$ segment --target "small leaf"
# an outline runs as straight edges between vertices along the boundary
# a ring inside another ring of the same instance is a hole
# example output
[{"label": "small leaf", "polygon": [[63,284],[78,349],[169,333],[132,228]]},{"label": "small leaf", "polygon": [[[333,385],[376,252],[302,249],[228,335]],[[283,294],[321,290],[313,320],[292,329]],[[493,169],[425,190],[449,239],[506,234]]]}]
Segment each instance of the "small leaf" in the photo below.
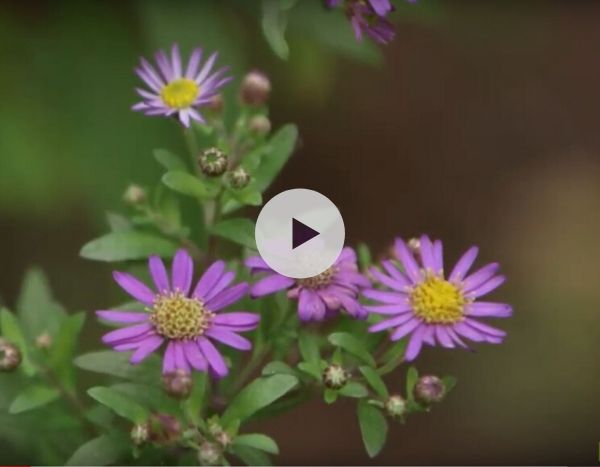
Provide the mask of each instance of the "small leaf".
[{"label": "small leaf", "polygon": [[306,362],[314,364],[319,364],[321,359],[317,336],[316,336],[308,331],[303,330],[299,332],[299,347],[300,353],[302,357]]},{"label": "small leaf", "polygon": [[384,375],[389,373],[402,363],[404,356],[407,344],[407,339],[402,339],[394,344],[391,348],[386,351],[382,357],[382,361],[384,363],[377,371],[379,375]]},{"label": "small leaf", "polygon": [[191,395],[184,401],[185,413],[189,415],[191,423],[199,424],[202,410],[207,396],[209,381],[208,373],[195,372],[192,376],[194,380],[194,384]]},{"label": "small leaf", "polygon": [[331,344],[341,347],[349,353],[360,359],[370,366],[374,366],[376,365],[374,360],[367,348],[355,337],[348,333],[340,332],[331,334],[328,339]]},{"label": "small leaf", "polygon": [[325,388],[323,395],[324,397],[324,401],[328,404],[332,404],[337,400],[338,396],[338,391],[329,388]]},{"label": "small leaf", "polygon": [[5,339],[18,347],[22,356],[22,361],[21,366],[26,375],[32,376],[36,371],[29,357],[28,347],[26,341],[19,324],[14,314],[3,307],[0,311],[0,328],[1,334]]},{"label": "small leaf", "polygon": [[258,168],[254,173],[255,182],[255,186],[260,192],[264,192],[274,180],[285,165],[295,148],[296,142],[298,135],[298,131],[295,125],[289,124],[284,126],[276,133],[271,138],[268,144],[268,153],[263,156]]},{"label": "small leaf", "polygon": [[357,414],[364,445],[369,456],[374,457],[380,452],[384,445],[387,437],[388,426],[385,417],[377,407],[369,404],[364,399],[358,402],[357,410]]},{"label": "small leaf", "polygon": [[87,259],[110,262],[132,260],[146,259],[151,255],[156,255],[165,257],[169,257],[173,255],[177,249],[177,244],[174,242],[153,234],[131,230],[127,231],[112,232],[89,242],[83,246],[79,255]]},{"label": "small leaf", "polygon": [[298,379],[290,375],[278,374],[272,376],[259,378],[255,380],[243,389],[231,402],[223,414],[221,419],[222,423],[226,424],[235,419],[239,419],[242,422],[261,409],[269,405],[284,395],[292,389],[298,384]]},{"label": "small leaf", "polygon": [[131,222],[123,215],[112,212],[106,212],[106,219],[109,227],[112,232],[131,230],[133,226]]},{"label": "small leaf", "polygon": [[126,353],[116,352],[108,350],[84,354],[74,359],[74,364],[78,367],[90,371],[119,377],[143,383],[156,384],[156,375],[160,373],[160,360],[154,356],[148,358],[138,365],[133,365],[129,363],[130,354]]},{"label": "small leaf", "polygon": [[81,312],[73,315],[70,315],[63,319],[53,344],[49,352],[49,364],[55,371],[58,377],[67,388],[72,391],[75,389],[75,369],[72,363],[73,358],[76,350],[77,344],[86,316],[85,312]]},{"label": "small leaf", "polygon": [[66,463],[69,466],[79,466],[83,465],[94,466],[102,466],[116,464],[127,452],[128,446],[122,440],[113,436],[103,435],[86,442],[82,445],[74,452]]},{"label": "small leaf", "polygon": [[147,410],[132,399],[114,389],[99,386],[88,389],[87,393],[96,400],[114,411],[118,415],[129,420],[134,423],[141,423],[146,421],[149,414]]},{"label": "small leaf", "polygon": [[290,366],[285,363],[281,361],[273,361],[264,366],[261,373],[264,376],[268,376],[276,374],[284,374],[295,375],[294,370]]},{"label": "small leaf", "polygon": [[365,379],[379,397],[386,399],[389,397],[389,393],[385,384],[383,380],[372,367],[366,366],[360,366],[359,369]]},{"label": "small leaf", "polygon": [[286,3],[279,0],[263,0],[262,4],[263,8],[263,17],[261,22],[263,33],[267,41],[276,55],[282,59],[286,60],[289,55],[289,48],[284,36],[287,25],[287,11],[281,7],[282,3]]},{"label": "small leaf", "polygon": [[275,441],[270,437],[266,435],[257,433],[255,434],[246,434],[240,435],[235,438],[233,442],[234,446],[246,446],[250,447],[273,454],[279,454],[279,450],[277,445]]},{"label": "small leaf", "polygon": [[406,391],[407,399],[411,401],[414,399],[413,392],[414,387],[417,382],[419,376],[417,370],[413,365],[407,370],[406,381]]},{"label": "small leaf", "polygon": [[60,394],[58,390],[40,385],[28,387],[17,396],[10,406],[8,411],[12,414],[17,414],[41,407],[57,399]]},{"label": "small leaf", "polygon": [[254,233],[255,225],[251,220],[243,218],[234,218],[221,221],[214,226],[213,225],[212,232],[213,234],[229,240],[235,243],[249,248],[255,250],[257,250]]},{"label": "small leaf", "polygon": [[207,185],[203,183],[200,179],[191,174],[179,171],[169,171],[163,175],[162,182],[171,189],[181,194],[201,199],[205,199],[212,196],[211,191]]},{"label": "small leaf", "polygon": [[272,464],[270,457],[264,452],[260,450],[247,446],[237,445],[239,446],[232,446],[231,449],[234,455],[244,462],[247,466],[271,466]]},{"label": "small leaf", "polygon": [[368,269],[372,263],[372,256],[368,245],[364,243],[360,243],[357,248],[357,253],[359,266],[361,271],[364,271]]},{"label": "small leaf", "polygon": [[297,366],[300,370],[315,378],[316,380],[321,381],[322,379],[320,365],[316,363],[299,362]]},{"label": "small leaf", "polygon": [[188,170],[186,166],[178,156],[171,152],[165,149],[156,149],[152,152],[155,158],[163,167],[169,171],[180,171],[187,172]]},{"label": "small leaf", "polygon": [[351,381],[342,387],[338,392],[341,396],[356,398],[363,398],[368,396],[368,391],[366,387],[362,384],[357,382]]},{"label": "small leaf", "polygon": [[445,386],[445,395],[446,395],[456,386],[457,382],[457,378],[456,378],[452,376],[446,376],[442,378],[442,380]]}]

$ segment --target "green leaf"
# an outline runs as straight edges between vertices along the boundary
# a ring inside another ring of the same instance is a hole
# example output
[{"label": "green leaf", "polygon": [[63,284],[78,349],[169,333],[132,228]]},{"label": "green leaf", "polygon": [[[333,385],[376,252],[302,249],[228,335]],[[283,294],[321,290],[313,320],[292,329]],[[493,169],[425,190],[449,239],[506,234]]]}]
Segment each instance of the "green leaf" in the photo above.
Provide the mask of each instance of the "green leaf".
[{"label": "green leaf", "polygon": [[360,400],[356,409],[363,441],[367,452],[370,457],[374,457],[380,452],[384,445],[387,437],[388,426],[385,418],[379,409],[374,406],[369,404],[366,400]]},{"label": "green leaf", "polygon": [[308,331],[302,330],[299,333],[299,347],[300,353],[304,361],[311,364],[319,364],[321,360],[318,339],[314,334]]},{"label": "green leaf", "polygon": [[407,398],[410,402],[414,399],[413,392],[414,387],[417,382],[419,376],[417,370],[413,365],[407,370],[406,379],[406,392]]},{"label": "green leaf", "polygon": [[456,386],[457,382],[457,378],[456,378],[452,376],[446,376],[442,378],[442,380],[445,386],[445,395],[446,395]]},{"label": "green leaf", "polygon": [[124,216],[113,212],[106,212],[106,220],[110,230],[114,232],[121,231],[132,230],[132,225],[131,221]]},{"label": "green leaf", "polygon": [[357,382],[351,381],[342,387],[338,392],[341,396],[356,398],[363,398],[368,396],[368,391],[366,387],[362,384]]},{"label": "green leaf", "polygon": [[255,250],[257,250],[254,233],[255,225],[251,220],[244,218],[234,218],[221,221],[212,227],[212,234],[222,237],[235,243],[249,248]]},{"label": "green leaf", "polygon": [[102,466],[116,464],[127,452],[128,446],[122,440],[112,436],[106,435],[102,435],[83,444],[74,452],[66,463],[69,466],[79,466],[83,465],[94,466]]},{"label": "green leaf", "polygon": [[257,206],[262,205],[263,200],[261,192],[257,190],[254,186],[251,185],[240,190],[232,189],[228,190],[228,194],[234,199],[242,205]]},{"label": "green leaf", "polygon": [[262,0],[263,15],[261,23],[264,36],[276,55],[282,59],[286,60],[289,56],[289,48],[285,38],[285,31],[287,26],[288,16],[287,11],[282,6],[283,2],[280,0]]},{"label": "green leaf", "polygon": [[237,436],[234,440],[233,443],[234,446],[246,446],[273,454],[279,454],[279,450],[277,445],[275,441],[270,437],[266,435],[257,433],[255,434],[245,434]]},{"label": "green leaf", "polygon": [[285,363],[281,361],[273,361],[264,366],[261,374],[264,376],[268,376],[276,374],[282,374],[295,375],[294,370],[290,366]]},{"label": "green leaf", "polygon": [[331,334],[328,338],[329,342],[335,346],[339,346],[351,354],[360,359],[367,364],[371,366],[376,366],[375,361],[366,347],[355,337],[348,333],[340,332]]},{"label": "green leaf", "polygon": [[169,171],[163,175],[162,182],[171,189],[181,194],[201,199],[205,199],[214,196],[211,189],[197,177],[188,173],[177,171]]},{"label": "green leaf", "polygon": [[255,185],[260,192],[264,192],[274,180],[285,165],[295,148],[298,132],[296,125],[289,124],[284,126],[272,136],[268,144],[269,150],[267,154],[263,156],[258,168],[254,173]]},{"label": "green leaf", "polygon": [[366,366],[360,366],[359,369],[365,379],[379,397],[385,399],[389,398],[389,393],[385,384],[383,380],[372,367]]},{"label": "green leaf", "polygon": [[153,152],[154,157],[163,167],[169,171],[180,171],[187,172],[188,170],[186,166],[178,156],[171,152],[165,149],[155,149]]},{"label": "green leaf", "polygon": [[131,398],[128,397],[114,389],[99,386],[88,389],[87,393],[96,400],[114,411],[118,415],[129,420],[134,423],[142,423],[146,421],[149,415],[148,411]]},{"label": "green leaf", "polygon": [[235,419],[239,419],[242,422],[264,407],[269,405],[286,394],[298,384],[298,379],[291,375],[278,374],[272,376],[259,378],[255,380],[243,389],[231,402],[223,414],[221,421],[226,424]]},{"label": "green leaf", "polygon": [[324,401],[328,404],[332,404],[337,400],[338,396],[338,391],[335,390],[330,388],[325,388],[324,392],[323,393]]},{"label": "green leaf", "polygon": [[360,243],[357,248],[357,253],[359,266],[361,271],[367,270],[372,263],[372,257],[369,246],[364,243]]},{"label": "green leaf", "polygon": [[402,339],[394,344],[382,357],[382,361],[384,364],[377,371],[380,375],[384,375],[389,373],[402,363],[404,356],[407,344],[407,339]]},{"label": "green leaf", "polygon": [[52,346],[49,351],[49,364],[55,371],[58,377],[67,388],[72,391],[75,389],[75,369],[72,362],[76,350],[78,339],[87,315],[83,312],[65,317],[62,322]]},{"label": "green leaf", "polygon": [[11,404],[8,410],[10,414],[17,414],[41,407],[57,399],[60,394],[58,390],[40,385],[28,387],[19,394]]},{"label": "green leaf", "polygon": [[132,231],[124,231],[112,232],[89,242],[83,246],[79,255],[87,259],[109,262],[146,259],[152,255],[156,255],[165,257],[169,257],[173,255],[177,249],[177,244],[174,242],[153,234],[131,230]]},{"label": "green leaf", "polygon": [[188,398],[184,401],[185,412],[190,418],[192,423],[199,424],[200,422],[201,414],[208,391],[209,387],[209,378],[206,372],[195,372],[193,376],[194,380],[194,384],[192,392]]},{"label": "green leaf", "polygon": [[16,345],[20,350],[22,357],[22,361],[21,366],[26,375],[32,376],[36,371],[36,370],[29,357],[28,346],[19,324],[15,316],[5,308],[0,309],[0,330],[3,337],[8,341]]},{"label": "green leaf", "polygon": [[78,367],[90,371],[119,377],[139,382],[151,384],[156,384],[158,376],[161,372],[159,359],[154,356],[148,358],[138,365],[132,365],[129,361],[130,355],[125,352],[115,352],[111,350],[105,350],[84,354],[74,359],[74,364]]},{"label": "green leaf", "polygon": [[272,464],[270,457],[266,453],[262,451],[248,446],[243,446],[240,445],[236,446],[232,446],[231,449],[234,454],[248,466],[271,466]]}]

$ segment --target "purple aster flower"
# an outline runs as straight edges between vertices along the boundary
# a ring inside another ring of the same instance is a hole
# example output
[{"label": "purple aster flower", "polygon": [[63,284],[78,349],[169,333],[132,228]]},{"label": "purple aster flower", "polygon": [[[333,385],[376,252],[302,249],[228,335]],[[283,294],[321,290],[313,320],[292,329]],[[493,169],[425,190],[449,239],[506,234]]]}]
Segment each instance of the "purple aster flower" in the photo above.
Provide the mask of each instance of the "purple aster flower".
[{"label": "purple aster flower", "polygon": [[382,261],[383,272],[375,268],[371,270],[372,276],[389,290],[368,289],[363,292],[365,296],[382,304],[364,306],[368,311],[386,316],[385,320],[371,326],[369,330],[375,332],[391,329],[391,339],[395,341],[410,335],[405,357],[407,361],[415,360],[424,343],[433,346],[437,344],[447,348],[467,347],[462,338],[476,342],[501,343],[507,333],[479,321],[479,318],[504,318],[512,315],[512,307],[507,304],[476,300],[496,289],[505,282],[505,276],[497,274],[499,269],[498,263],[491,263],[467,275],[478,254],[478,247],[471,247],[458,261],[447,278],[444,277],[442,243],[439,239],[432,242],[425,234],[420,240],[418,249],[420,264],[402,239],[396,239],[394,251],[403,268],[403,273],[392,260]]},{"label": "purple aster flower", "polygon": [[157,291],[153,290],[130,274],[116,271],[112,274],[115,280],[127,293],[146,306],[147,312],[138,312],[111,310],[102,310],[95,312],[101,319],[115,323],[122,323],[128,326],[109,332],[102,337],[103,342],[118,351],[133,351],[130,362],[134,364],[139,363],[166,342],[163,364],[163,373],[171,373],[177,370],[189,373],[191,369],[202,371],[210,371],[218,377],[223,377],[229,372],[222,355],[212,342],[216,341],[240,350],[250,350],[251,342],[237,333],[255,329],[260,321],[257,314],[240,311],[224,313],[223,309],[236,302],[247,294],[249,287],[246,282],[232,285],[235,274],[226,270],[224,261],[214,262],[204,273],[195,287],[191,288],[194,268],[192,259],[186,250],[179,250],[174,257],[170,281],[162,260],[156,256],[149,257],[149,270]]},{"label": "purple aster flower", "polygon": [[394,27],[385,17],[393,8],[388,0],[369,0],[365,2],[359,1],[352,2],[348,7],[347,13],[350,19],[357,40],[361,40],[364,33],[377,42],[383,44],[387,44],[391,42],[395,36]]},{"label": "purple aster flower", "polygon": [[284,276],[272,270],[260,256],[252,257],[246,260],[246,266],[250,268],[252,273],[266,273],[266,275],[251,287],[251,297],[260,297],[286,289],[289,298],[298,299],[298,311],[300,319],[304,321],[320,321],[335,314],[344,308],[354,318],[365,319],[368,313],[358,301],[358,295],[361,288],[370,286],[369,280],[358,272],[356,254],[352,248],[346,247],[332,266],[317,276],[303,279],[296,279]]},{"label": "purple aster flower", "polygon": [[131,108],[135,111],[140,111],[147,115],[172,116],[176,115],[184,126],[188,128],[192,119],[204,124],[204,120],[197,109],[203,105],[210,105],[213,99],[217,96],[219,89],[233,78],[224,76],[228,68],[221,68],[213,73],[212,70],[217,57],[216,52],[211,55],[203,66],[201,66],[202,51],[199,47],[193,51],[184,70],[178,46],[174,44],[169,57],[163,50],[157,52],[155,57],[158,68],[156,68],[145,59],[141,58],[140,66],[135,69],[136,73],[145,83],[149,90],[139,88],[135,90],[144,99]]}]

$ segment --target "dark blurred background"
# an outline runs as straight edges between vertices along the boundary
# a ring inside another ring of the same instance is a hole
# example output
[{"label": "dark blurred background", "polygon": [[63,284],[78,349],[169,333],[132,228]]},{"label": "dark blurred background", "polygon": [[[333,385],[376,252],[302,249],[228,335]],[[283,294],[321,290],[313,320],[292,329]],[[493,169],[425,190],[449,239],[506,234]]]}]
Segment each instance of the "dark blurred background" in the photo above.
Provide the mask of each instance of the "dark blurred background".
[{"label": "dark blurred background", "polygon": [[[377,252],[385,250],[395,235],[407,237],[426,232],[443,239],[448,262],[473,243],[481,246],[481,261],[499,260],[509,280],[497,297],[514,305],[515,317],[498,324],[510,332],[504,346],[480,346],[476,354],[428,348],[418,365],[422,373],[456,374],[460,383],[448,399],[428,415],[411,417],[406,425],[394,425],[384,452],[372,462],[364,454],[352,403],[310,404],[302,412],[263,423],[262,428],[280,442],[282,464],[596,464],[598,460],[600,366],[598,359],[600,298],[597,267],[600,262],[600,110],[600,4],[596,2],[421,1],[410,13],[396,12],[397,37],[380,58],[372,44],[356,50],[330,41],[320,45],[310,39],[320,33],[290,19],[290,60],[276,59],[261,36],[255,2],[165,1],[128,2],[5,1],[0,4],[0,256],[0,297],[12,306],[24,271],[34,264],[45,268],[58,298],[72,310],[91,310],[114,302],[117,292],[111,281],[108,265],[79,259],[80,245],[104,231],[103,212],[122,209],[121,194],[129,181],[152,185],[161,172],[151,155],[153,147],[183,148],[178,129],[161,119],[149,119],[130,111],[137,82],[132,70],[139,56],[178,40],[187,51],[194,44],[221,51],[220,63],[231,63],[237,76],[254,66],[269,72],[274,84],[271,114],[276,125],[291,121],[298,123],[303,144],[269,194],[297,186],[319,190],[335,201],[344,215],[349,243],[366,242]],[[98,330],[92,318],[87,323],[85,348],[98,348]],[[402,376],[394,373],[388,382],[401,388]]]}]

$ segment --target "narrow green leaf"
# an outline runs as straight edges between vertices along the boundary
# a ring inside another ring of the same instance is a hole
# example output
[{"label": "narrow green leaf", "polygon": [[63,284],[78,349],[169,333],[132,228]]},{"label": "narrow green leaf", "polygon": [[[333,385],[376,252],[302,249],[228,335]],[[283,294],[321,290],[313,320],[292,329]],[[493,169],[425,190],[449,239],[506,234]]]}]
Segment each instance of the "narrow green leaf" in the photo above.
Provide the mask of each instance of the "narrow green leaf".
[{"label": "narrow green leaf", "polygon": [[80,466],[84,465],[93,466],[102,466],[116,464],[127,453],[128,447],[122,440],[108,435],[102,435],[83,444],[74,452],[66,463],[69,466]]},{"label": "narrow green leaf", "polygon": [[358,382],[351,381],[345,385],[338,391],[340,395],[347,397],[356,398],[363,398],[368,396],[368,391],[366,387],[362,384]]},{"label": "narrow green leaf", "polygon": [[10,414],[17,414],[44,406],[58,398],[60,394],[58,390],[40,385],[28,387],[19,394],[11,404],[8,410]]},{"label": "narrow green leaf", "polygon": [[281,361],[273,361],[264,366],[261,374],[264,376],[268,376],[276,374],[282,374],[295,375],[294,370],[290,366],[285,363]]},{"label": "narrow green leaf", "polygon": [[389,397],[389,393],[385,384],[383,380],[372,367],[366,366],[362,366],[358,368],[362,374],[367,382],[372,388],[379,397],[386,399]]},{"label": "narrow green leaf", "polygon": [[205,199],[212,196],[211,191],[207,185],[198,178],[191,174],[179,171],[169,171],[163,175],[162,182],[171,189],[181,194],[201,199]]},{"label": "narrow green leaf", "polygon": [[241,204],[241,205],[258,206],[262,205],[263,200],[261,192],[257,190],[254,186],[251,185],[247,187],[240,190],[235,190],[233,189],[229,190],[230,196]]},{"label": "narrow green leaf", "polygon": [[355,337],[348,333],[340,332],[331,334],[328,338],[329,342],[335,346],[339,346],[349,353],[360,359],[367,364],[371,366],[376,366],[375,361],[366,347]]},{"label": "narrow green leaf", "polygon": [[316,380],[321,381],[322,378],[320,366],[316,363],[303,362],[299,362],[297,366],[299,370],[300,370],[315,378]]},{"label": "narrow green leaf", "polygon": [[78,367],[90,371],[119,377],[143,383],[156,384],[156,375],[160,374],[160,360],[154,356],[151,356],[138,365],[131,365],[129,362],[130,355],[127,353],[115,352],[111,350],[105,350],[84,354],[74,359],[74,364]]},{"label": "narrow green leaf", "polygon": [[279,454],[279,450],[276,442],[270,437],[266,435],[257,433],[255,434],[246,434],[240,435],[235,438],[233,442],[234,446],[246,446],[250,447],[273,454]]},{"label": "narrow green leaf", "polygon": [[324,401],[328,404],[332,404],[337,400],[338,396],[338,391],[330,388],[325,388],[323,394]]},{"label": "narrow green leaf", "polygon": [[417,369],[413,365],[407,370],[406,379],[406,391],[407,399],[411,401],[414,399],[413,392],[414,387],[419,377]]},{"label": "narrow green leaf", "polygon": [[274,180],[285,165],[295,148],[296,142],[298,135],[298,131],[295,125],[289,124],[284,126],[272,136],[268,144],[268,153],[263,156],[258,168],[254,173],[255,185],[260,192],[264,192]]},{"label": "narrow green leaf", "polygon": [[314,364],[318,364],[321,360],[319,347],[318,340],[317,336],[310,332],[302,329],[299,333],[299,347],[300,353],[304,361]]},{"label": "narrow green leaf", "polygon": [[239,446],[232,446],[231,449],[234,455],[240,459],[245,464],[249,466],[271,466],[272,464],[270,457],[264,452],[260,450],[247,446],[237,445]]},{"label": "narrow green leaf", "polygon": [[111,388],[98,386],[88,389],[87,393],[93,398],[99,402],[112,410],[118,415],[129,420],[134,423],[141,423],[146,421],[149,414],[147,410],[131,398]]},{"label": "narrow green leaf", "polygon": [[255,380],[243,389],[231,402],[223,414],[221,420],[225,424],[235,419],[241,420],[242,422],[261,409],[269,405],[286,394],[298,384],[298,379],[291,375],[278,374],[272,376],[259,378]]},{"label": "narrow green leaf", "polygon": [[184,403],[184,409],[189,418],[192,423],[199,424],[203,407],[206,399],[209,387],[209,378],[207,373],[196,372],[193,376],[194,380],[194,386],[192,392],[188,398]]},{"label": "narrow green leaf", "polygon": [[286,60],[289,56],[289,48],[285,38],[285,32],[287,25],[288,18],[287,11],[281,7],[282,3],[286,3],[279,0],[262,0],[263,14],[261,23],[264,36],[274,52],[280,58]]},{"label": "narrow green leaf", "polygon": [[369,456],[374,457],[380,452],[384,445],[387,437],[388,426],[385,417],[378,408],[369,404],[365,399],[358,402],[357,411],[357,415],[364,445]]},{"label": "narrow green leaf", "polygon": [[230,219],[224,220],[216,224],[212,229],[212,234],[222,237],[235,243],[254,250],[257,250],[254,233],[255,225],[251,220],[244,218],[234,218]]},{"label": "narrow green leaf", "polygon": [[131,230],[132,231],[124,231],[112,232],[89,242],[83,246],[79,255],[87,259],[109,262],[146,259],[151,255],[156,255],[169,257],[173,255],[177,249],[177,244],[174,242],[153,234]]},{"label": "narrow green leaf", "polygon": [[169,171],[180,171],[187,172],[188,170],[186,166],[183,162],[178,156],[171,152],[165,149],[155,149],[153,152],[154,157],[163,167]]},{"label": "narrow green leaf", "polygon": [[30,376],[35,374],[36,370],[29,357],[28,345],[18,322],[14,314],[10,312],[5,308],[1,308],[0,311],[0,327],[1,335],[8,341],[16,345],[20,350],[22,357],[21,367],[26,374]]},{"label": "narrow green leaf", "polygon": [[402,339],[394,344],[391,348],[387,350],[385,354],[382,357],[382,362],[384,363],[377,371],[379,375],[384,375],[389,373],[402,363],[404,356],[407,344],[407,339]]},{"label": "narrow green leaf", "polygon": [[75,368],[72,363],[76,350],[78,341],[86,316],[85,312],[81,312],[76,314],[65,317],[62,321],[54,342],[49,351],[49,364],[55,371],[58,377],[65,386],[71,391],[75,389]]},{"label": "narrow green leaf", "polygon": [[364,243],[360,243],[357,248],[357,253],[359,266],[361,271],[364,271],[368,269],[372,263],[372,258],[369,246]]}]

